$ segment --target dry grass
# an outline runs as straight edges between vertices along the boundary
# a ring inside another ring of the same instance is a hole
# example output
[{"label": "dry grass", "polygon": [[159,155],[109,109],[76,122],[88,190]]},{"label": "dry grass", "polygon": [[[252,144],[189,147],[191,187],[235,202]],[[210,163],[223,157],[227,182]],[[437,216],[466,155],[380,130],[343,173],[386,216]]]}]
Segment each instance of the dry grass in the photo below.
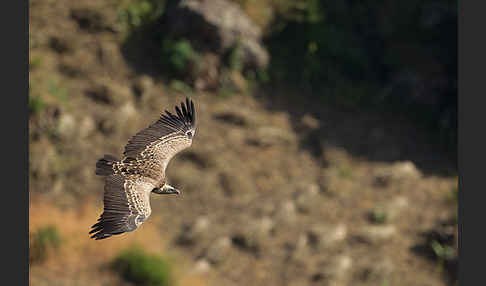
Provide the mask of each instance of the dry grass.
[{"label": "dry grass", "polygon": [[[33,233],[38,229],[47,225],[54,226],[60,234],[62,240],[60,248],[55,252],[50,252],[46,261],[40,264],[30,266],[30,285],[51,284],[66,284],[75,285],[89,283],[93,285],[103,285],[115,283],[125,283],[113,273],[107,267],[114,257],[121,251],[134,245],[141,245],[148,253],[166,254],[166,241],[163,235],[156,227],[163,221],[157,216],[151,217],[150,223],[144,224],[136,231],[107,239],[97,241],[90,239],[88,233],[91,225],[95,223],[102,209],[100,203],[92,198],[81,201],[77,209],[69,208],[63,209],[44,199],[31,197],[29,208],[29,232]],[[189,265],[183,258],[176,257],[177,264],[174,270],[178,285],[206,285],[203,277],[186,272]]]}]

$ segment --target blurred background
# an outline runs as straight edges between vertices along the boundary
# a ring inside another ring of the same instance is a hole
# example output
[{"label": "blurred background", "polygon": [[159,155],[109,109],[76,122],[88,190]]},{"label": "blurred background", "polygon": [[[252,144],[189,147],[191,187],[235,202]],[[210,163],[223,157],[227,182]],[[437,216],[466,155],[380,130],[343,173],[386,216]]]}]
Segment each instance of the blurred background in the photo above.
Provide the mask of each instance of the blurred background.
[{"label": "blurred background", "polygon": [[[372,1],[290,0],[100,0],[96,1],[30,0],[29,5],[29,218],[30,285],[457,285],[457,162],[456,157],[457,111],[457,0]],[[173,110],[187,95],[195,101],[199,126],[192,146],[174,158],[168,168],[168,181],[183,191],[181,197],[151,196],[152,212],[150,219],[134,232],[100,241],[89,240],[88,232],[102,211],[103,179],[94,175],[96,160],[106,154],[120,156],[129,137],[158,119],[163,109]]]}]

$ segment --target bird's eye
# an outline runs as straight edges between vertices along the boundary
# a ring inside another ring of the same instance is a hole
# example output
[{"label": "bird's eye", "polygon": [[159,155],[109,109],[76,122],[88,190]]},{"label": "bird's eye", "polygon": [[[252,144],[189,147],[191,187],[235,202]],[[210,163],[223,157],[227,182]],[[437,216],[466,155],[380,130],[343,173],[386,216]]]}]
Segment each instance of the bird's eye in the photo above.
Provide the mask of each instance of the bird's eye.
[{"label": "bird's eye", "polygon": [[193,133],[189,131],[189,132],[186,133],[186,134],[190,140],[193,136]]}]

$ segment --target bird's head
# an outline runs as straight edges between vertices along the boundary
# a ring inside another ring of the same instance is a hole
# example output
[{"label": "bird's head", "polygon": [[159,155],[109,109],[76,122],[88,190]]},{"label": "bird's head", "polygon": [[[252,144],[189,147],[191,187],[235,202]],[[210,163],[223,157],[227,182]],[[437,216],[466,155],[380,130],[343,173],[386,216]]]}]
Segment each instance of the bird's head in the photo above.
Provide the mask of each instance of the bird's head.
[{"label": "bird's head", "polygon": [[151,191],[157,194],[171,194],[180,195],[180,191],[177,189],[167,184],[166,184],[161,188],[155,188]]}]

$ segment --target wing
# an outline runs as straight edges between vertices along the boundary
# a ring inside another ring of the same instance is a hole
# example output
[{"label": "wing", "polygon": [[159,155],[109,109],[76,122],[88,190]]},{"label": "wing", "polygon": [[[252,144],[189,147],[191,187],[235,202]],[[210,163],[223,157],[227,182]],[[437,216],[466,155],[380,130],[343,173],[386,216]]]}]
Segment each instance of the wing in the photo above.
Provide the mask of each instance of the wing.
[{"label": "wing", "polygon": [[[177,115],[175,115],[166,110],[161,116],[159,120],[145,129],[139,132],[129,140],[124,152],[125,158],[130,158],[137,159],[145,165],[145,170],[153,170],[153,173],[159,174],[164,171],[168,163],[173,156],[182,150],[192,145],[192,138],[195,133],[196,125],[196,115],[193,101],[186,98],[186,103],[182,102],[180,109],[177,105],[175,108]],[[146,175],[153,178],[152,176]]]},{"label": "wing", "polygon": [[92,230],[88,233],[92,234],[91,238],[95,238],[97,240],[107,238],[111,236],[135,230],[139,226],[150,216],[151,210],[149,201],[150,193],[154,187],[152,183],[142,177],[138,178],[133,176],[130,178],[115,174],[107,177],[104,190],[104,211],[99,218],[97,223],[92,226]]}]

